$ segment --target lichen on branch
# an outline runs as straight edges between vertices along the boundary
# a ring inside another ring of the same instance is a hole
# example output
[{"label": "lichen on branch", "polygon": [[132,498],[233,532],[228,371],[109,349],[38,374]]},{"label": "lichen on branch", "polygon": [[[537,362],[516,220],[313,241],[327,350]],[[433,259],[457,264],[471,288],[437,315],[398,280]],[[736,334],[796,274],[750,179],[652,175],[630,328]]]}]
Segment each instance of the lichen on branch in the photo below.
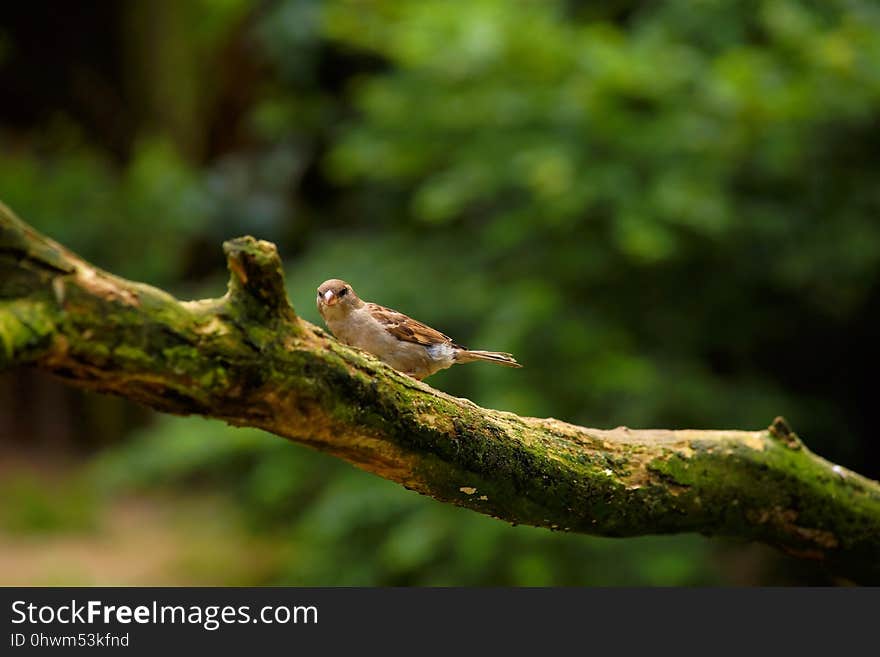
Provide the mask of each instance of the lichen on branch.
[{"label": "lichen on branch", "polygon": [[609,536],[691,532],[763,541],[799,557],[820,560],[835,572],[859,582],[880,582],[880,484],[815,456],[781,418],[760,431],[729,431],[594,429],[487,409],[440,392],[338,342],[296,315],[287,298],[281,261],[273,244],[245,236],[224,243],[230,275],[227,294],[215,299],[180,301],[161,290],[101,271],[32,229],[0,204],[0,369],[23,365],[48,371],[77,386],[126,397],[167,413],[202,415],[261,429],[332,454],[421,493],[514,523]]}]

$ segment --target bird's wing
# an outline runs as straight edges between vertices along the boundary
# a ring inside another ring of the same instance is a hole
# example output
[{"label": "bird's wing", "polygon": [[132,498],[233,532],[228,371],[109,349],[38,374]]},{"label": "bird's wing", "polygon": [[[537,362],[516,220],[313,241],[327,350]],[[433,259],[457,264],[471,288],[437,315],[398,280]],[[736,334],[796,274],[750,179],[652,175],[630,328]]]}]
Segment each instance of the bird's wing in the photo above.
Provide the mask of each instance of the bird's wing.
[{"label": "bird's wing", "polygon": [[430,346],[444,343],[457,348],[463,348],[459,345],[455,344],[450,337],[428,326],[401,313],[373,303],[366,303],[372,317],[376,319],[391,335],[400,340],[426,346]]}]

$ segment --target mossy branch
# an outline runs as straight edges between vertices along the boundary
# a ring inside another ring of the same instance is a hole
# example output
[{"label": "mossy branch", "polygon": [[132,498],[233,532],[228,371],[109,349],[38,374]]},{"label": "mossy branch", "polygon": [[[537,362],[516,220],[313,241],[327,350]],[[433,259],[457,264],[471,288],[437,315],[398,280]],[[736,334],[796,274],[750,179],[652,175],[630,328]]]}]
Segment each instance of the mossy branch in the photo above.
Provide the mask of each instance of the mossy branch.
[{"label": "mossy branch", "polygon": [[798,556],[823,561],[834,572],[861,582],[880,583],[880,484],[813,455],[781,418],[762,431],[728,431],[593,429],[486,409],[433,389],[335,341],[318,328],[297,317],[286,296],[281,264],[274,245],[246,237],[224,243],[231,278],[225,297],[182,303],[161,290],[104,273],[26,225],[0,204],[0,369],[28,365],[56,374],[72,384],[132,399],[164,412],[217,417],[237,425],[257,427],[332,454],[421,493],[511,522],[609,536],[691,532],[763,541]]}]

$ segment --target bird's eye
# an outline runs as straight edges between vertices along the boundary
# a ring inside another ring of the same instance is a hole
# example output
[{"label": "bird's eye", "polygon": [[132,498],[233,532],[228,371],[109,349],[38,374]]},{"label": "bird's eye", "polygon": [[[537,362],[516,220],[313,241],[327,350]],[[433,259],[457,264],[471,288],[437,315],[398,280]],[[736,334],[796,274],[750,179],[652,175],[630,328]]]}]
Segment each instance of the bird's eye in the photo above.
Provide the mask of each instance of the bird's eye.
[{"label": "bird's eye", "polygon": [[340,289],[338,293],[337,292],[337,297],[341,297],[340,298],[346,295],[348,291],[348,288],[343,287],[345,288]]}]

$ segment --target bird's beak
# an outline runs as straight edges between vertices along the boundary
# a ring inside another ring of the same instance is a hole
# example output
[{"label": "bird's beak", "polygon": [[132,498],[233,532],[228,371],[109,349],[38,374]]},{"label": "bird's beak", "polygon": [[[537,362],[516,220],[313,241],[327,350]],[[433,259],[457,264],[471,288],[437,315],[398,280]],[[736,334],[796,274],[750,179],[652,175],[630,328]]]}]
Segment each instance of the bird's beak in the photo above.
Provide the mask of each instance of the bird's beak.
[{"label": "bird's beak", "polygon": [[329,306],[335,304],[338,299],[332,290],[328,290],[323,294],[322,298],[325,304]]}]

